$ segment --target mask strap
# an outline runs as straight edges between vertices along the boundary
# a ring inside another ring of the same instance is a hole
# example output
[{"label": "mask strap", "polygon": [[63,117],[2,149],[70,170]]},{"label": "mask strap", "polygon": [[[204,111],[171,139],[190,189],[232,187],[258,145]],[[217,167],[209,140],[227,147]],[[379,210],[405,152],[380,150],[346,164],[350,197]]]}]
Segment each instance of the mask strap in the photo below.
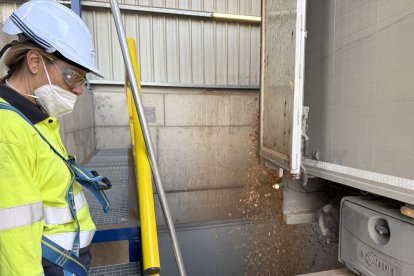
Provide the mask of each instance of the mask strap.
[{"label": "mask strap", "polygon": [[42,64],[44,68],[49,84],[50,87],[52,88],[51,80],[50,79],[47,68],[46,68],[44,60],[42,56],[43,55],[40,55],[42,62]]},{"label": "mask strap", "polygon": [[37,99],[40,97],[34,95],[28,94],[26,94],[20,91],[13,86],[8,82],[8,79],[6,79],[5,82],[7,85],[8,86],[14,90],[18,93],[25,97],[31,97]]}]

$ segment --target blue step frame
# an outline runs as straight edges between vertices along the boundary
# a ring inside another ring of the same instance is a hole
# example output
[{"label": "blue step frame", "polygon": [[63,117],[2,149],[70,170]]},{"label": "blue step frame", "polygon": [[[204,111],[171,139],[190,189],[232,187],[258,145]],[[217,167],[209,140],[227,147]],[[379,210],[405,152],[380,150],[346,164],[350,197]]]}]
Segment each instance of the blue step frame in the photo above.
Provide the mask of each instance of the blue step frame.
[{"label": "blue step frame", "polygon": [[142,250],[140,238],[141,234],[140,233],[140,226],[129,226],[124,228],[119,228],[98,230],[95,234],[92,243],[110,242],[128,240],[129,242],[129,262],[141,262],[142,258]]}]

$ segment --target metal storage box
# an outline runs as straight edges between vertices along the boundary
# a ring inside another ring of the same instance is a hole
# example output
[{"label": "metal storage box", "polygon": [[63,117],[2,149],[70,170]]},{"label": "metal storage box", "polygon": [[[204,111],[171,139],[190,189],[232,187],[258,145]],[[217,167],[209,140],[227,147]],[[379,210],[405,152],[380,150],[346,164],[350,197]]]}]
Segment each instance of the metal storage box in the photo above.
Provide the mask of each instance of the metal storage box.
[{"label": "metal storage box", "polygon": [[372,200],[361,197],[344,197],[341,202],[340,236],[339,253],[339,260],[343,263],[350,269],[359,275],[387,276],[414,275],[414,220],[404,216],[400,213],[399,208],[401,206],[392,201],[380,201]]}]

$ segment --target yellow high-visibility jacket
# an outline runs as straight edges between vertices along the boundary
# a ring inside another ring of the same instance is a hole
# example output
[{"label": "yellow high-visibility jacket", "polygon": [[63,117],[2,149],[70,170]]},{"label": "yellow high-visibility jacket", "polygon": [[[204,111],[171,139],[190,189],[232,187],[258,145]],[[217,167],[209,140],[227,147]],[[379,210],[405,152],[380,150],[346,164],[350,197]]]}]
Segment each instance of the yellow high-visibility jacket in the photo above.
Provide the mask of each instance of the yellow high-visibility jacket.
[{"label": "yellow high-visibility jacket", "polygon": [[[76,225],[68,207],[67,194],[73,174],[62,159],[53,152],[49,146],[39,135],[28,122],[15,112],[7,110],[0,110],[0,276],[19,275],[29,276],[34,275],[43,275],[41,244],[42,234],[69,251],[72,248]],[[8,103],[15,107],[29,119],[45,137],[63,156],[67,157],[66,151],[62,143],[59,132],[59,123],[57,119],[46,114],[38,107],[25,98],[4,85],[0,85],[0,101]],[[95,226],[90,216],[88,206],[80,184],[75,182],[73,186],[77,216],[80,226],[80,237],[81,249],[89,245],[95,232]]]}]

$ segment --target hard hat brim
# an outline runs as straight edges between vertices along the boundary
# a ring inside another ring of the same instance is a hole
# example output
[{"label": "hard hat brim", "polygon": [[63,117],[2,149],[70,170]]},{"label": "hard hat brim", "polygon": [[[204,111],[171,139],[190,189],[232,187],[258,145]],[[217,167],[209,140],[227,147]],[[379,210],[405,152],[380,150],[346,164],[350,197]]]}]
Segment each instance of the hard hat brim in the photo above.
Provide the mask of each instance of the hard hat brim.
[{"label": "hard hat brim", "polygon": [[9,20],[7,20],[3,26],[3,32],[10,35],[16,35],[23,32],[14,24],[14,23]]}]

